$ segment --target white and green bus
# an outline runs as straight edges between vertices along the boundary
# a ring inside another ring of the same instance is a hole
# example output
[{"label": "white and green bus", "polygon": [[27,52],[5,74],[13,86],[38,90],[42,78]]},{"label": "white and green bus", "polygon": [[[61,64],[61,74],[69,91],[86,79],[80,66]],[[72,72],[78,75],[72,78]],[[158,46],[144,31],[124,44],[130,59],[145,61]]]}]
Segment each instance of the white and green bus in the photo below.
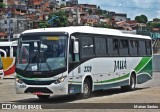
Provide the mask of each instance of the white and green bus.
[{"label": "white and green bus", "polygon": [[91,92],[97,90],[101,90],[120,86],[124,90],[134,90],[136,85],[136,84],[140,84],[152,79],[152,53],[151,38],[147,36],[135,35],[129,34],[125,34],[120,31],[111,29],[97,28],[90,27],[86,26],[79,26],[75,27],[51,28],[37,29],[25,31],[20,35],[17,52],[16,67],[16,93],[30,93],[38,96],[38,98],[43,99],[49,98],[50,95],[54,95],[71,94],[81,93],[85,98],[90,96]]}]

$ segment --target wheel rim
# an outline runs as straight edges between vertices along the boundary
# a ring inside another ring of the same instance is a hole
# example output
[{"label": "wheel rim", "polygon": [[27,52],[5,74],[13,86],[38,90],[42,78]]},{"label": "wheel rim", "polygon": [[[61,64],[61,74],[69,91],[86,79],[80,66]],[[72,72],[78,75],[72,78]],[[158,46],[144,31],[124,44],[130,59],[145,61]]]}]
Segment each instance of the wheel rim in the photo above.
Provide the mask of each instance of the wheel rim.
[{"label": "wheel rim", "polygon": [[89,88],[87,83],[85,83],[83,88],[83,92],[84,94],[88,94],[88,90],[89,92],[88,88]]},{"label": "wheel rim", "polygon": [[131,86],[133,90],[135,87],[135,81],[133,76],[131,79]]}]

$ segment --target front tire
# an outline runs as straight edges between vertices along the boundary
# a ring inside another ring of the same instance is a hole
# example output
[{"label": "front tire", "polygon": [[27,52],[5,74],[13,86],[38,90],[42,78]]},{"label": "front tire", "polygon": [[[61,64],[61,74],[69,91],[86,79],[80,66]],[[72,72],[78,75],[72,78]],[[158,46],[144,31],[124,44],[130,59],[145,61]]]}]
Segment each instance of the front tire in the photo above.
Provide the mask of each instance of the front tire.
[{"label": "front tire", "polygon": [[37,97],[41,100],[46,100],[51,96],[49,95],[37,95]]},{"label": "front tire", "polygon": [[136,84],[136,79],[135,75],[132,74],[130,78],[130,84],[126,86],[121,86],[121,89],[124,91],[131,91],[135,90]]},{"label": "front tire", "polygon": [[91,83],[89,79],[85,79],[83,86],[83,94],[82,92],[81,97],[85,99],[85,98],[89,98],[91,95],[92,91],[92,87]]}]

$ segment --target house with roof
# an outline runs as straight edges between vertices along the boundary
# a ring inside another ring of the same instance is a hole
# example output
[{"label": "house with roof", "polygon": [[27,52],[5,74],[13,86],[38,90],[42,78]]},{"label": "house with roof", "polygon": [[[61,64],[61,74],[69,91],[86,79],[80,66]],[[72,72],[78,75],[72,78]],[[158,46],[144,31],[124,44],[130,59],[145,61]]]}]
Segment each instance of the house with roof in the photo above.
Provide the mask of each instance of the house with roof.
[{"label": "house with roof", "polygon": [[78,4],[78,0],[68,0],[67,2],[66,0],[66,5],[69,6],[77,6]]},{"label": "house with roof", "polygon": [[69,22],[71,26],[73,25],[74,26],[80,24],[80,19],[81,21],[80,15],[79,8],[75,6],[71,7],[67,7],[63,8],[60,9],[63,10],[66,14]]},{"label": "house with roof", "polygon": [[0,32],[0,39],[6,39],[7,38],[7,34],[4,32]]},{"label": "house with roof", "polygon": [[126,21],[127,19],[127,14],[119,13],[113,13],[112,18],[113,19],[116,21]]},{"label": "house with roof", "polygon": [[81,19],[81,23],[84,25],[94,26],[93,25],[100,22],[100,17],[97,15],[88,15],[90,16],[86,16]]},{"label": "house with roof", "polygon": [[57,5],[62,6],[62,5],[66,6],[66,0],[56,0]]}]

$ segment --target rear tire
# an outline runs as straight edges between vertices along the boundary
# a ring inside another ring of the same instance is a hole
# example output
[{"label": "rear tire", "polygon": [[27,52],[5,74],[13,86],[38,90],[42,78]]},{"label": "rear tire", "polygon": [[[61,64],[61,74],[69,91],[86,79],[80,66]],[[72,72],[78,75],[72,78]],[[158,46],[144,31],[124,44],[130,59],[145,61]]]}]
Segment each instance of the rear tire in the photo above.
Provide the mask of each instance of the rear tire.
[{"label": "rear tire", "polygon": [[41,100],[46,100],[51,96],[49,95],[37,95],[37,97]]},{"label": "rear tire", "polygon": [[83,93],[81,94],[81,98],[84,98],[85,99],[90,97],[92,92],[92,87],[91,83],[89,79],[85,79],[83,86]]},{"label": "rear tire", "polygon": [[136,79],[135,75],[132,74],[130,78],[130,85],[125,86],[121,86],[121,89],[124,91],[131,91],[135,90],[136,84]]}]

